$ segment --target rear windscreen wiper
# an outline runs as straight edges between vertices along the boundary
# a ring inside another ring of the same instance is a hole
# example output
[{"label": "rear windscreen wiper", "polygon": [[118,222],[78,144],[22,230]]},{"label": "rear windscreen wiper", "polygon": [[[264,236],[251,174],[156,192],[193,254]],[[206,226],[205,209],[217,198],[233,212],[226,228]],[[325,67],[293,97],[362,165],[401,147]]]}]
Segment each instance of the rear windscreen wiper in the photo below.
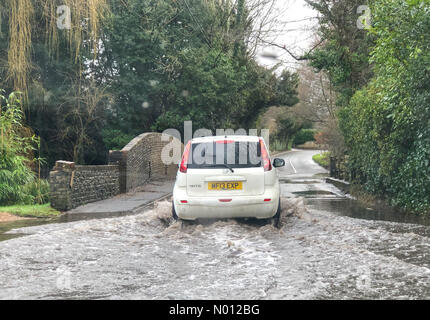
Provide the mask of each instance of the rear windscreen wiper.
[{"label": "rear windscreen wiper", "polygon": [[222,166],[229,169],[233,174],[234,172],[233,168],[226,164],[211,164],[213,165],[205,164],[207,165],[203,165],[203,167],[215,167]]}]

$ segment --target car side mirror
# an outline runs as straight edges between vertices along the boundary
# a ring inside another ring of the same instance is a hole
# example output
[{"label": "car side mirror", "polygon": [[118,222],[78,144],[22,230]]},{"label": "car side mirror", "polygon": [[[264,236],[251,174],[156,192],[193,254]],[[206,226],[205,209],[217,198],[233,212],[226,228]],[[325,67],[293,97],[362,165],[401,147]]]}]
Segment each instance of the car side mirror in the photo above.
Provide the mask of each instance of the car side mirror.
[{"label": "car side mirror", "polygon": [[276,168],[285,166],[285,161],[284,159],[276,158],[273,161],[273,166]]}]

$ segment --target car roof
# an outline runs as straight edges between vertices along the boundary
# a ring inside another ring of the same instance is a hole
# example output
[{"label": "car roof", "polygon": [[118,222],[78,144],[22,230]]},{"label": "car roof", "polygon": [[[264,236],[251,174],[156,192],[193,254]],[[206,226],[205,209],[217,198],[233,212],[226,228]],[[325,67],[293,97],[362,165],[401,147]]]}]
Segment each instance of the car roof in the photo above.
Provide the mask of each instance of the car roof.
[{"label": "car roof", "polygon": [[237,135],[227,135],[225,136],[212,136],[202,137],[191,139],[192,143],[205,143],[223,140],[232,140],[240,142],[259,142],[260,137],[255,136]]}]

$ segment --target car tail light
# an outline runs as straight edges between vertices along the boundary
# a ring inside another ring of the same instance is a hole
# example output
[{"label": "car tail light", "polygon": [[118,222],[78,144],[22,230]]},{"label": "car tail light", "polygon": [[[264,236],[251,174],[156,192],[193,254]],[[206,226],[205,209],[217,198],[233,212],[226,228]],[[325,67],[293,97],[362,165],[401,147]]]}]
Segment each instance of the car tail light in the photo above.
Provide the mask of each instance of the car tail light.
[{"label": "car tail light", "polygon": [[270,202],[272,200],[268,198],[263,200],[265,201],[263,202]]},{"label": "car tail light", "polygon": [[223,203],[230,202],[232,201],[232,199],[219,199],[220,202],[225,202]]},{"label": "car tail light", "polygon": [[186,200],[181,200],[179,201],[183,204],[187,204],[189,202]]},{"label": "car tail light", "polygon": [[228,144],[233,143],[236,141],[232,140],[220,140],[215,142],[218,144]]},{"label": "car tail light", "polygon": [[187,164],[189,156],[191,145],[191,141],[189,141],[186,146],[184,151],[180,166],[180,172],[185,173],[187,173]]},{"label": "car tail light", "polygon": [[263,139],[260,139],[259,141],[260,143],[262,160],[263,162],[264,171],[271,171],[272,169],[272,167],[268,153],[264,143]]}]

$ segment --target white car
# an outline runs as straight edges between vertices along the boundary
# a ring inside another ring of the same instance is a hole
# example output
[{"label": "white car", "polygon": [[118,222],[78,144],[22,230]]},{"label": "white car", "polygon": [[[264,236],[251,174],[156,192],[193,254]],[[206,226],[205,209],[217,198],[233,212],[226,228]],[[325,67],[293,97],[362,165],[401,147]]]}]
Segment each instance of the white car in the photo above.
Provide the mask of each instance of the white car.
[{"label": "white car", "polygon": [[236,218],[279,219],[280,211],[280,188],[276,168],[284,166],[286,162],[282,159],[275,159],[272,163],[263,138],[254,136],[214,136],[191,139],[186,145],[178,171],[173,192],[172,214],[175,219],[192,220],[200,218]]}]

